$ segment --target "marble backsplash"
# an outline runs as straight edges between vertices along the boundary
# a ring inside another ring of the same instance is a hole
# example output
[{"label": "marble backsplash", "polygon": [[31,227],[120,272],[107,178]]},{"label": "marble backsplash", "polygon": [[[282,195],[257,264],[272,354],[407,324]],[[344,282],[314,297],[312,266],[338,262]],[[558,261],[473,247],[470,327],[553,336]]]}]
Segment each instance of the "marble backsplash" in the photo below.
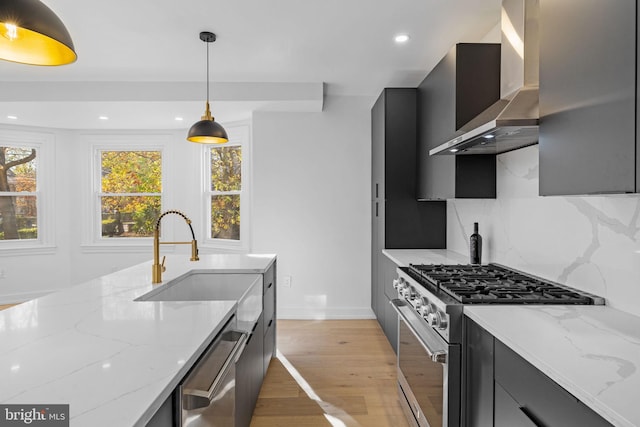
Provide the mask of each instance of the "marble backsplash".
[{"label": "marble backsplash", "polygon": [[640,195],[572,196],[538,196],[538,146],[532,146],[497,156],[497,196],[496,200],[458,199],[448,200],[447,248],[466,254],[469,249],[469,237],[473,231],[473,223],[478,222],[483,241],[483,262],[496,262],[605,297],[609,306],[640,316]]}]

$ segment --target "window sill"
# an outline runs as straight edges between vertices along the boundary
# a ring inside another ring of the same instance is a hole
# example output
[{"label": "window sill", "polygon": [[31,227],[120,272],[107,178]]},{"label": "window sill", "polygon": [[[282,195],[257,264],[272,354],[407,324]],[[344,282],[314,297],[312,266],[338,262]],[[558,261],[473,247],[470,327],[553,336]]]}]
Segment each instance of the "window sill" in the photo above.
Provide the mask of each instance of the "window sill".
[{"label": "window sill", "polygon": [[[153,253],[153,241],[143,243],[125,244],[86,244],[80,246],[82,253],[90,254],[97,253],[148,253],[151,257]],[[163,252],[174,252],[175,248],[175,245],[163,245]]]},{"label": "window sill", "polygon": [[4,257],[13,256],[19,256],[42,255],[48,255],[55,254],[57,250],[57,246],[33,245],[20,245],[18,246],[4,247],[0,247],[0,256]]}]

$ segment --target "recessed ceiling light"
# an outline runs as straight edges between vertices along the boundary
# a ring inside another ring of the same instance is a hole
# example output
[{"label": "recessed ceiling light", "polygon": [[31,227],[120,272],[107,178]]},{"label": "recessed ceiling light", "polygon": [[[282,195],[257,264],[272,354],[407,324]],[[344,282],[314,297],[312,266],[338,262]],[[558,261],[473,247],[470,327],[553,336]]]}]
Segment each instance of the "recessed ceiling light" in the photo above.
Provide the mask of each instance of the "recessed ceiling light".
[{"label": "recessed ceiling light", "polygon": [[183,117],[175,117],[175,120],[178,121],[183,121]]},{"label": "recessed ceiling light", "polygon": [[99,119],[102,120],[107,120],[110,119],[106,116],[99,116]]},{"label": "recessed ceiling light", "polygon": [[406,34],[397,34],[394,39],[396,43],[405,43],[409,40],[409,36]]},{"label": "recessed ceiling light", "polygon": [[16,120],[18,119],[18,117],[14,115],[9,115],[8,114],[7,119]]}]

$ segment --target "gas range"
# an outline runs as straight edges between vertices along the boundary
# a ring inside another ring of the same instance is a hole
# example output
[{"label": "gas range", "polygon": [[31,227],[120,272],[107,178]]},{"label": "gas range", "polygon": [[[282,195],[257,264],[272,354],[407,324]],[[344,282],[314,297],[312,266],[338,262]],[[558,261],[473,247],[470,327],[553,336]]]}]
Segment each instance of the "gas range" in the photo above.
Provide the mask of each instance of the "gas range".
[{"label": "gas range", "polygon": [[492,263],[483,265],[465,265],[411,264],[407,267],[397,268],[398,277],[394,282],[394,287],[398,292],[398,297],[409,303],[420,316],[447,341],[459,343],[461,339],[462,306],[469,304],[545,304],[604,305],[603,298],[540,278],[499,264]]},{"label": "gas range", "polygon": [[[398,315],[398,336],[397,349],[399,398],[408,420],[419,427],[438,426],[459,427],[462,423],[463,366],[465,357],[463,307],[470,304],[577,304],[588,305],[605,303],[602,298],[497,264],[477,265],[411,265],[397,269],[398,276],[392,283],[399,296],[390,302]],[[438,400],[442,405],[433,405]]]},{"label": "gas range", "polygon": [[497,264],[477,265],[418,265],[410,264],[407,270],[410,276],[424,286],[445,293],[458,302],[464,304],[603,304],[602,298],[564,286],[524,273]]}]

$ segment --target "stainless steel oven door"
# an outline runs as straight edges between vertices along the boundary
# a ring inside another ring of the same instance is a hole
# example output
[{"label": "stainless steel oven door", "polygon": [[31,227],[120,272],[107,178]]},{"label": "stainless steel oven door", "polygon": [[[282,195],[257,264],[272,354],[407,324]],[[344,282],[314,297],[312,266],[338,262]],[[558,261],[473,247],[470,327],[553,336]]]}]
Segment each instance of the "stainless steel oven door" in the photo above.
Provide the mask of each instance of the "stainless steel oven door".
[{"label": "stainless steel oven door", "polygon": [[432,329],[404,300],[396,299],[391,302],[399,315],[398,330],[398,378],[400,398],[408,418],[415,425],[422,427],[459,426],[460,422],[460,346],[449,344]]}]

